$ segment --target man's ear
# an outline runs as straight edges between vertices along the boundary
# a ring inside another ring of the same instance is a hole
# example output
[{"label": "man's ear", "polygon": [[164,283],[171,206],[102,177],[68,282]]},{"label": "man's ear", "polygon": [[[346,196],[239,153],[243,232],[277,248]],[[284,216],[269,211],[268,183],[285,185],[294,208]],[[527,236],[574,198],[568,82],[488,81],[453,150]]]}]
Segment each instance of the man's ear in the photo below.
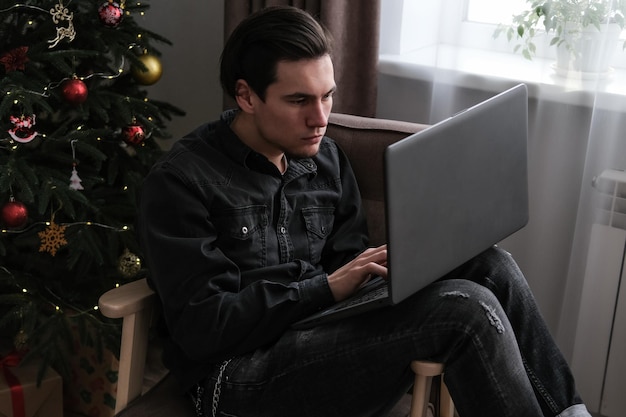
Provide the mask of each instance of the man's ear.
[{"label": "man's ear", "polygon": [[253,107],[252,96],[254,93],[246,81],[242,79],[236,80],[235,91],[235,99],[240,109],[245,112],[249,113],[253,112]]}]

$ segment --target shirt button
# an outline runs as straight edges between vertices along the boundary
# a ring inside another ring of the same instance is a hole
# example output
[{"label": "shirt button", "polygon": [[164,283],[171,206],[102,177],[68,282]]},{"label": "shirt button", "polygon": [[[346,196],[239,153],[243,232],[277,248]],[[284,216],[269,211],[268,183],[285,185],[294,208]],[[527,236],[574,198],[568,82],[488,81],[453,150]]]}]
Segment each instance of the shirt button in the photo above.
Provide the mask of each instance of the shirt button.
[{"label": "shirt button", "polygon": [[248,228],[245,226],[243,226],[241,230],[241,231],[244,235],[248,233]]},{"label": "shirt button", "polygon": [[281,234],[285,234],[286,232],[286,228],[284,227],[280,227],[279,231],[280,231]]}]

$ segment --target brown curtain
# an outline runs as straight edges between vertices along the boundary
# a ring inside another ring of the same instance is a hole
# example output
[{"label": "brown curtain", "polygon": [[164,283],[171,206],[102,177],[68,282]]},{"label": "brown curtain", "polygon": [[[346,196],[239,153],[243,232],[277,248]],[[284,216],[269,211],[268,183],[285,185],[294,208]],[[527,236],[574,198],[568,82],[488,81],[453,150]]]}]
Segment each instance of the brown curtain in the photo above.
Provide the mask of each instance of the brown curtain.
[{"label": "brown curtain", "polygon": [[[349,0],[225,0],[225,15],[224,34],[226,39],[239,22],[248,15],[264,7],[276,5],[291,5],[306,10],[318,19],[331,33],[334,39],[334,48],[333,59],[338,90],[334,100],[333,111],[343,113],[373,117],[376,111],[378,47],[379,39],[380,0],[355,1]],[[225,107],[232,107],[232,101],[225,98]]]}]

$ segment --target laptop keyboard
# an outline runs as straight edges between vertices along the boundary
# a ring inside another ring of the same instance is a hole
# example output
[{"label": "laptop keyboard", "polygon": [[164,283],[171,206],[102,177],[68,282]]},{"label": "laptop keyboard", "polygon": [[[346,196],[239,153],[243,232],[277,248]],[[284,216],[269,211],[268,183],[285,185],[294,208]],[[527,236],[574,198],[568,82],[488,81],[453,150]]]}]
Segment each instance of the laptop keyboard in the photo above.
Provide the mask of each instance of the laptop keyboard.
[{"label": "laptop keyboard", "polygon": [[389,286],[386,285],[370,290],[351,299],[347,300],[346,299],[347,303],[343,307],[348,307],[370,301],[375,299],[384,298],[388,297],[388,287]]},{"label": "laptop keyboard", "polygon": [[[347,311],[360,311],[360,305],[367,309],[365,306],[375,302],[383,301],[389,299],[388,282],[379,275],[369,281],[350,297],[335,304],[326,309],[321,311],[298,322],[294,323],[294,328],[301,328],[305,329],[326,320],[332,320],[332,316],[336,319],[342,317],[342,313],[347,313]],[[334,313],[340,313],[335,315]]]},{"label": "laptop keyboard", "polygon": [[336,304],[332,309],[342,309],[374,300],[388,297],[388,283],[381,277],[376,277],[371,280],[351,297]]}]

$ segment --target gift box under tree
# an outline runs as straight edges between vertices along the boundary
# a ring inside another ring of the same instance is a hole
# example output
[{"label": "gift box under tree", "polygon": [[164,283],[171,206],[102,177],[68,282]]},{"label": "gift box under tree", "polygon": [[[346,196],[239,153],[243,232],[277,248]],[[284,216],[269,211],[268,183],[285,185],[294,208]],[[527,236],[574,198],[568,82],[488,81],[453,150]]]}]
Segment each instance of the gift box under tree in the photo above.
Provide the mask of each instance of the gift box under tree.
[{"label": "gift box under tree", "polygon": [[20,354],[14,352],[0,357],[0,416],[15,417],[63,417],[63,407],[62,380],[58,373],[49,367],[40,375],[40,362],[36,360],[23,362]]},{"label": "gift box under tree", "polygon": [[119,363],[117,356],[114,352],[101,345],[94,336],[96,329],[90,328],[80,328],[77,324],[71,327],[73,344],[72,353],[69,358],[69,373],[64,380],[64,408],[70,414],[93,417],[108,417],[114,415]]}]

